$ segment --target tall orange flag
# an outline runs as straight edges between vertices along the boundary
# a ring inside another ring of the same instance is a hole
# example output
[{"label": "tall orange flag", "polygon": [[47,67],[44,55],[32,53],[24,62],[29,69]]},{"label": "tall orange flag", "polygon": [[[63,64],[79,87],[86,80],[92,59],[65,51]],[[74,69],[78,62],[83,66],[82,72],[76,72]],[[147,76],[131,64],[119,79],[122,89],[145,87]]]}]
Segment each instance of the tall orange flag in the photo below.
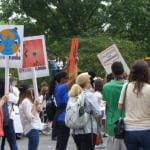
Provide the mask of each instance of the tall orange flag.
[{"label": "tall orange flag", "polygon": [[79,40],[77,38],[73,38],[71,42],[71,48],[68,61],[67,69],[69,78],[72,78],[77,76],[77,64],[78,54],[78,50]]}]

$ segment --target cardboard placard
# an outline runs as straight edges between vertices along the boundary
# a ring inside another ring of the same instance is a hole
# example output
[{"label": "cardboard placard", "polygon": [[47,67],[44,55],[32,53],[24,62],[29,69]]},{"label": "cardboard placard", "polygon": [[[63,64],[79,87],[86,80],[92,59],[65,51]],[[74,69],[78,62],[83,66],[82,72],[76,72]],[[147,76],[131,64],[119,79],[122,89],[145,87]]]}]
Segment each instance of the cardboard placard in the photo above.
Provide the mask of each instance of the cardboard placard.
[{"label": "cardboard placard", "polygon": [[111,65],[115,62],[118,61],[122,62],[122,63],[124,67],[125,72],[128,74],[130,73],[130,70],[122,56],[117,47],[114,43],[113,45],[109,47],[103,51],[98,54],[97,56],[102,65],[107,73],[108,74],[112,73],[111,69]]}]

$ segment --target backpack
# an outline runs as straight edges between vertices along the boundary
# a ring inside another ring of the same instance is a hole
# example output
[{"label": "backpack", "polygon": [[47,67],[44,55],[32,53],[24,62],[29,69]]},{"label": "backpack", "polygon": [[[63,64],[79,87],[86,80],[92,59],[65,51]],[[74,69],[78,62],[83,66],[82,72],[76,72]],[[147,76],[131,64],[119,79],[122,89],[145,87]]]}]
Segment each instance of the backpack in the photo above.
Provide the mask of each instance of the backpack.
[{"label": "backpack", "polygon": [[65,122],[66,126],[72,129],[77,129],[84,128],[84,127],[87,123],[89,118],[89,114],[85,111],[85,94],[83,91],[79,96],[75,97],[70,97],[67,104],[65,118]]}]

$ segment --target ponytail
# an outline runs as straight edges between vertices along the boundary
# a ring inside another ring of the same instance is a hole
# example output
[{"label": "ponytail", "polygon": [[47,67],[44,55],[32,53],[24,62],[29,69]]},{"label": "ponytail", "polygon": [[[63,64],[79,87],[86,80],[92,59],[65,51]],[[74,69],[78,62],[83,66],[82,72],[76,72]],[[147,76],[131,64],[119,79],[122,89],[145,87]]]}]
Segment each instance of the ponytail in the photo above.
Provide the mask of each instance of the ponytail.
[{"label": "ponytail", "polygon": [[55,77],[51,77],[53,78],[50,80],[48,93],[48,97],[52,97],[50,96],[54,95],[55,85],[56,87],[56,82]]}]

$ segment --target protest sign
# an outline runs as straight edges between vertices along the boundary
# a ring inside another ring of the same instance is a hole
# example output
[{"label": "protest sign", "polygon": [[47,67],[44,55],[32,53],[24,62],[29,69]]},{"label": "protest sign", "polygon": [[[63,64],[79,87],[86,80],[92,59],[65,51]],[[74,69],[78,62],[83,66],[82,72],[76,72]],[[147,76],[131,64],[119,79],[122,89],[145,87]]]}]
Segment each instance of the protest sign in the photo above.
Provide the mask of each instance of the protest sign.
[{"label": "protest sign", "polygon": [[[32,79],[32,68],[19,68],[18,71],[19,80],[23,80]],[[35,67],[36,77],[38,78],[46,76],[49,76],[49,70],[48,65],[44,66]]]},{"label": "protest sign", "polygon": [[[22,66],[22,61],[23,43],[23,38],[24,26],[22,25],[0,25],[0,67],[3,68],[7,65],[5,64],[7,64],[9,68],[21,68]],[[6,56],[8,57],[7,61],[6,60]],[[8,61],[9,59],[9,62],[6,62]]]},{"label": "protest sign", "polygon": [[79,40],[77,38],[73,38],[71,42],[71,47],[70,54],[68,60],[67,69],[69,78],[71,78],[77,76],[77,64],[76,60],[77,62],[78,52],[78,48]]},{"label": "protest sign", "polygon": [[5,68],[5,94],[8,94],[9,92],[9,68],[17,68],[22,67],[22,59],[23,41],[23,34],[24,26],[22,25],[0,25],[0,66],[1,68]]},{"label": "protest sign", "polygon": [[24,38],[23,45],[23,68],[19,68],[18,71],[19,80],[21,80],[32,79],[33,81],[34,91],[36,99],[38,97],[37,80],[38,77],[42,77],[50,75],[49,74],[48,65],[47,56],[46,52],[45,39],[43,35],[39,36],[28,37]]},{"label": "protest sign", "polygon": [[107,73],[108,74],[112,73],[111,68],[111,64],[112,66],[113,62],[119,61],[122,62],[125,71],[128,75],[130,71],[129,68],[123,58],[116,45],[114,43],[113,45],[104,50],[105,51],[100,52],[97,56],[102,65]]}]

